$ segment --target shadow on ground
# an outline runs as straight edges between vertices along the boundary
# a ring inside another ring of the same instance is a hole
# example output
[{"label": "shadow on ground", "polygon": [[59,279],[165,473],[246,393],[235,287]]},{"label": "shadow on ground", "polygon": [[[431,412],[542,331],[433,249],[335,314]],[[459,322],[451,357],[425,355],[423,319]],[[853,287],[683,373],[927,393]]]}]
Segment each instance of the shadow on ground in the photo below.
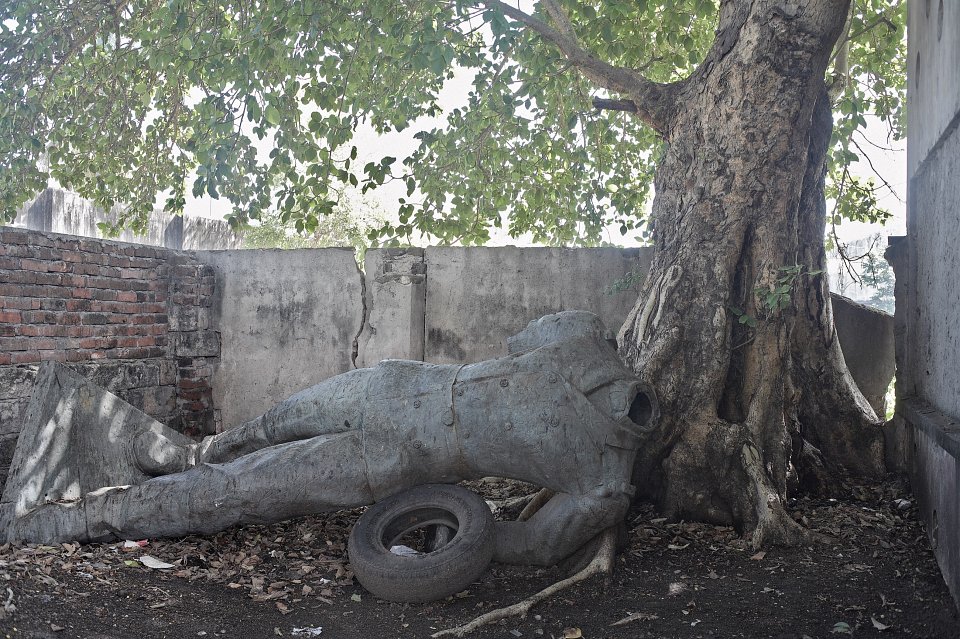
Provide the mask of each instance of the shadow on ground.
[{"label": "shadow on ground", "polygon": [[[880,484],[843,486],[837,499],[802,499],[791,504],[794,517],[832,541],[803,547],[754,553],[729,528],[664,521],[651,507],[641,507],[630,514],[628,544],[608,585],[598,579],[579,585],[534,608],[526,619],[510,619],[471,634],[475,639],[577,637],[591,638],[866,637],[958,637],[960,625],[954,605],[939,573],[907,488],[899,479]],[[148,541],[145,545],[121,544],[0,547],[0,630],[5,637],[62,639],[76,637],[100,639],[218,637],[320,637],[324,639],[421,638],[527,596],[564,576],[558,571],[496,566],[460,595],[431,605],[401,605],[376,600],[353,581],[344,547],[357,510],[269,526],[230,530],[212,537]],[[508,500],[530,487],[500,480],[475,483],[491,500]],[[150,569],[140,561],[145,554],[174,565],[170,569]]]}]

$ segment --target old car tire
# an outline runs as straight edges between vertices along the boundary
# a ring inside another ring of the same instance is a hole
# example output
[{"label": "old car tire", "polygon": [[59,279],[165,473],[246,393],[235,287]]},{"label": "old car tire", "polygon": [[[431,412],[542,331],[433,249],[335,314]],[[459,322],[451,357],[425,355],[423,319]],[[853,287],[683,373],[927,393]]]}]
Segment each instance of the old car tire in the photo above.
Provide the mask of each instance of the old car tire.
[{"label": "old car tire", "polygon": [[[349,559],[355,576],[364,587],[379,598],[399,602],[425,602],[437,600],[461,591],[482,574],[491,561],[494,549],[494,523],[492,514],[485,501],[473,492],[455,485],[428,484],[415,487],[370,506],[355,524],[348,542]],[[427,531],[438,526],[446,526],[456,531],[451,539],[439,548],[405,556],[391,552],[391,547],[405,535],[418,530]]]}]

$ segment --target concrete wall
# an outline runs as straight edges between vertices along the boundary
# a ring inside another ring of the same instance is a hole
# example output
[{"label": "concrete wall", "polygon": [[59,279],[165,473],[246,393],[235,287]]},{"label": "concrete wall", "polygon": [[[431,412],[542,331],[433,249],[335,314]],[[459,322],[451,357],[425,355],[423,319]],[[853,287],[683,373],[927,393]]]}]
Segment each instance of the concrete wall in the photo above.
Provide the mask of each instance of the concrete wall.
[{"label": "concrete wall", "polygon": [[195,253],[197,259],[211,267],[217,275],[211,315],[200,319],[204,326],[219,336],[220,358],[213,370],[213,395],[221,426],[227,428],[251,419],[295,392],[353,367],[354,348],[364,320],[363,283],[351,249],[203,251]]},{"label": "concrete wall", "polygon": [[[107,214],[73,192],[55,188],[47,188],[20,211],[14,221],[14,226],[40,231],[74,235],[84,237],[99,238],[103,235],[97,227],[98,222],[116,220],[116,215]],[[175,216],[156,210],[151,214],[145,234],[138,235],[126,230],[116,240],[179,250],[218,249],[238,248],[241,243],[240,237],[232,232],[225,221],[191,216]]]},{"label": "concrete wall", "polygon": [[589,310],[595,312],[615,334],[636,301],[637,290],[626,290],[611,295],[604,292],[632,269],[646,275],[653,250],[607,248],[593,249],[525,248],[425,248],[427,280],[424,360],[437,363],[456,363],[475,362],[506,354],[506,339],[540,316],[561,310]]},{"label": "concrete wall", "polygon": [[[356,269],[350,251],[340,249],[228,251],[197,252],[197,258],[216,272],[216,291],[212,315],[202,318],[202,327],[219,334],[221,347],[212,382],[219,427],[228,428],[254,417],[299,390],[356,367],[369,367],[388,357],[442,363],[466,363],[506,355],[506,339],[537,317],[561,310],[584,309],[596,312],[615,335],[637,298],[636,287],[612,293],[611,286],[631,271],[642,278],[649,267],[650,249],[568,249],[503,247],[475,248],[380,249],[367,251],[363,274]],[[883,397],[893,374],[893,334],[890,316],[841,298],[835,298],[840,347],[850,352],[849,367],[854,378],[882,415]]]},{"label": "concrete wall", "polygon": [[897,274],[897,311],[896,316],[898,387],[898,420],[904,424],[913,443],[912,476],[938,562],[958,605],[960,600],[960,427],[960,276],[960,115],[960,3],[946,0],[924,0],[909,3],[908,110],[908,178],[907,237],[892,243],[887,254]]}]

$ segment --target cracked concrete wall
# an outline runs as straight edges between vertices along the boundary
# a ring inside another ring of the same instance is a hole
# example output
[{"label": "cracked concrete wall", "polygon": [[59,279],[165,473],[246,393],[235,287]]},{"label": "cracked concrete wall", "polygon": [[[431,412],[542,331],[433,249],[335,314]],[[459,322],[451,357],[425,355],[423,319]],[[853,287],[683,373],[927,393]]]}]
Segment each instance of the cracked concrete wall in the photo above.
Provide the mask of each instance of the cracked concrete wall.
[{"label": "cracked concrete wall", "polygon": [[220,333],[221,357],[213,373],[213,397],[223,429],[232,427],[259,415],[283,399],[322,380],[351,369],[354,344],[363,324],[363,282],[352,249],[250,250],[197,251],[197,260],[214,268],[216,280],[211,327]]},{"label": "cracked concrete wall", "polygon": [[[297,391],[355,367],[370,367],[385,359],[409,359],[440,363],[469,363],[501,356],[507,352],[506,339],[535,318],[558,311],[582,309],[596,312],[615,335],[635,302],[639,281],[615,293],[608,290],[631,271],[641,278],[649,267],[651,249],[466,248],[442,248],[374,249],[366,252],[364,273],[359,272],[349,249],[205,251],[195,253],[199,261],[212,266],[216,274],[215,296],[208,328],[220,333],[221,359],[213,374],[213,396],[220,423],[225,429],[251,419]],[[850,365],[856,381],[889,374],[891,353],[880,353],[875,366],[868,354],[887,339],[863,332],[864,316],[876,314],[870,309],[854,308],[837,316],[862,329],[840,333],[841,344],[860,354]],[[886,384],[880,381],[875,392],[881,396]]]},{"label": "cracked concrete wall", "polygon": [[417,248],[402,249],[379,249],[366,251],[365,260],[365,322],[358,341],[358,351],[355,363],[357,367],[369,367],[384,359],[399,359],[424,360],[424,327],[426,287],[426,266],[423,258],[425,249]]}]

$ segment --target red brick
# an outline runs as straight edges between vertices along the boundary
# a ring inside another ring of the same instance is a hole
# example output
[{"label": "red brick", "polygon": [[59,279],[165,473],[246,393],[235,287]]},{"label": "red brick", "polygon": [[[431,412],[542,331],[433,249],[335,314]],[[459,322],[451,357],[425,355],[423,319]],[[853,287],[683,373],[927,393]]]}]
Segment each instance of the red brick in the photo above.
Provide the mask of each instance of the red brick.
[{"label": "red brick", "polygon": [[8,296],[17,297],[24,296],[23,293],[24,287],[18,284],[0,284],[0,296]]},{"label": "red brick", "polygon": [[109,314],[101,313],[83,313],[80,318],[80,323],[88,325],[95,324],[104,324],[109,323]]},{"label": "red brick", "polygon": [[81,239],[78,243],[78,248],[84,252],[98,254],[102,252],[103,244],[99,241],[91,239]]},{"label": "red brick", "polygon": [[117,296],[117,301],[124,302],[137,302],[137,294],[132,291],[120,291]]},{"label": "red brick", "polygon": [[3,298],[0,298],[0,307],[10,309],[33,310],[41,308],[41,300],[34,298],[26,298],[7,297]]},{"label": "red brick", "polygon": [[21,313],[18,311],[0,311],[0,323],[19,323],[21,320]]},{"label": "red brick", "polygon": [[55,324],[25,324],[20,326],[20,334],[24,336],[33,337],[48,337],[61,336],[65,335],[65,327]]},{"label": "red brick", "polygon": [[0,352],[0,365],[7,365],[11,363],[12,357],[11,353]]},{"label": "red brick", "polygon": [[0,269],[17,269],[21,268],[20,259],[12,257],[0,257]]},{"label": "red brick", "polygon": [[37,273],[32,271],[18,270],[13,271],[5,271],[0,274],[0,282],[7,284],[36,284]]},{"label": "red brick", "polygon": [[81,323],[81,313],[76,313],[71,312],[67,313],[63,313],[58,315],[57,321],[62,324],[69,325],[77,325]]},{"label": "red brick", "polygon": [[49,338],[36,338],[31,340],[30,344],[33,349],[40,350],[51,350],[56,348],[56,340]]},{"label": "red brick", "polygon": [[57,286],[29,285],[22,286],[22,296],[29,297],[44,297],[48,298],[69,297],[69,289]]},{"label": "red brick", "polygon": [[74,262],[78,263],[83,261],[83,253],[75,250],[65,250],[61,252],[61,259],[66,262]]},{"label": "red brick", "polygon": [[73,298],[84,299],[88,300],[92,298],[92,290],[85,288],[72,288],[70,293]]},{"label": "red brick", "polygon": [[196,389],[201,388],[206,389],[210,388],[208,381],[204,379],[186,379],[182,378],[177,381],[178,388],[189,389]]},{"label": "red brick", "polygon": [[92,302],[88,299],[73,299],[65,301],[65,308],[69,311],[92,311]]},{"label": "red brick", "polygon": [[152,280],[127,280],[126,283],[125,290],[138,291],[146,291],[150,290],[150,284]]},{"label": "red brick", "polygon": [[4,244],[32,244],[37,243],[31,241],[31,235],[36,235],[30,231],[10,228],[5,228],[0,234],[0,240]]},{"label": "red brick", "polygon": [[114,301],[117,299],[117,293],[115,290],[101,289],[97,288],[95,289],[90,289],[90,297],[97,300]]},{"label": "red brick", "polygon": [[40,360],[43,361],[49,360],[65,362],[67,358],[68,351],[62,350],[47,350],[40,352]]},{"label": "red brick", "polygon": [[35,350],[27,351],[11,353],[11,364],[30,363],[40,361],[40,352]]},{"label": "red brick", "polygon": [[5,247],[5,255],[16,257],[29,257],[34,258],[38,256],[39,252],[39,248],[37,247],[25,245],[9,245]]},{"label": "red brick", "polygon": [[41,302],[41,307],[43,310],[58,311],[62,311],[67,310],[66,304],[68,300],[56,299],[42,299]]},{"label": "red brick", "polygon": [[146,246],[138,246],[134,248],[133,256],[144,258],[153,258],[162,257],[164,250]]},{"label": "red brick", "polygon": [[22,312],[23,322],[27,324],[54,323],[58,321],[58,314],[53,312],[36,310],[37,311],[26,311]]},{"label": "red brick", "polygon": [[39,272],[35,274],[35,283],[39,285],[56,286],[61,286],[62,282],[62,274],[49,272]]},{"label": "red brick", "polygon": [[26,337],[12,337],[8,338],[0,338],[0,351],[23,351],[30,350],[31,346],[31,339]]},{"label": "red brick", "polygon": [[8,324],[2,324],[0,327],[0,337],[14,337],[18,335],[20,326],[16,325]]}]

